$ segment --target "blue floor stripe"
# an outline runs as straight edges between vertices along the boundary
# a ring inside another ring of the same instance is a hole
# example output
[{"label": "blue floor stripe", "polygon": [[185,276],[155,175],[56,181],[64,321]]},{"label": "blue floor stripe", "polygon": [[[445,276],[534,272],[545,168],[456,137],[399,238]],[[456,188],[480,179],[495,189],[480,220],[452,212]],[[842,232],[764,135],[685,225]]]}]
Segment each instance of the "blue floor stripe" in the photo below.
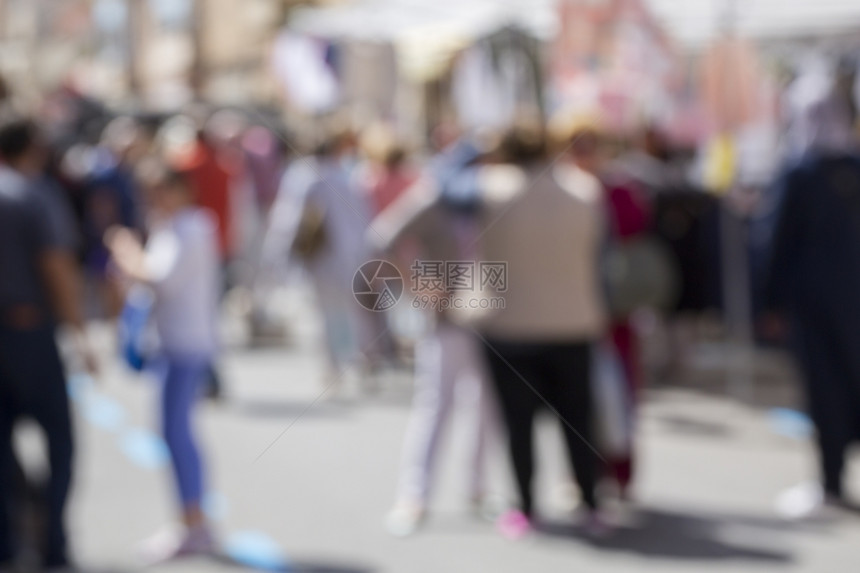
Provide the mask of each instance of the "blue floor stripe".
[{"label": "blue floor stripe", "polygon": [[265,571],[275,571],[282,572],[291,571],[291,565],[277,543],[273,539],[263,532],[250,530],[243,530],[232,534],[227,539],[225,546],[226,554],[234,561],[245,566]]},{"label": "blue floor stripe", "polygon": [[769,411],[769,419],[772,431],[780,435],[795,439],[803,440],[810,438],[814,432],[814,428],[810,419],[805,413],[785,408],[774,408]]},{"label": "blue floor stripe", "polygon": [[[143,469],[154,470],[163,468],[169,464],[169,451],[162,438],[147,429],[126,426],[126,410],[119,402],[99,392],[89,375],[72,375],[68,381],[68,392],[71,400],[81,408],[83,419],[98,429],[117,434],[116,442],[120,450],[131,463]],[[287,572],[291,570],[290,562],[276,541],[262,531],[245,530],[231,533],[226,539],[225,550],[228,557],[235,562],[250,568],[264,571]],[[229,511],[229,502],[226,496],[218,492],[209,492],[203,504],[203,510],[213,523],[224,522]]]}]

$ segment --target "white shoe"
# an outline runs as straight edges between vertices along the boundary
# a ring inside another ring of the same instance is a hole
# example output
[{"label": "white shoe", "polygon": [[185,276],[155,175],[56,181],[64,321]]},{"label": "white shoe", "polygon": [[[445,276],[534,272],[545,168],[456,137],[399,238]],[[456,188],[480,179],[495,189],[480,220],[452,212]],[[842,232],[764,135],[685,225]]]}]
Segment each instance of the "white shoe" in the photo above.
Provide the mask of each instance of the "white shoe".
[{"label": "white shoe", "polygon": [[819,519],[828,519],[836,516],[836,510],[845,503],[842,500],[826,495],[819,483],[809,482],[796,485],[782,492],[776,499],[775,508],[778,514],[785,519],[790,520]]},{"label": "white shoe", "polygon": [[139,554],[144,562],[150,566],[180,558],[198,555],[212,555],[215,550],[215,542],[213,536],[207,527],[203,526],[190,529],[180,526],[170,526],[159,532],[152,537],[142,542],[138,549]]},{"label": "white shoe", "polygon": [[585,515],[583,525],[587,536],[593,539],[603,539],[609,536],[613,531],[612,526],[608,524],[599,511],[595,510],[591,510]]},{"label": "white shoe", "polygon": [[469,506],[471,514],[484,521],[494,522],[507,510],[507,501],[501,497],[489,495],[482,495],[474,494],[469,501]]},{"label": "white shoe", "polygon": [[426,512],[423,506],[414,503],[400,502],[387,515],[385,521],[385,527],[388,533],[395,537],[407,537],[412,535],[419,529],[425,518]]}]

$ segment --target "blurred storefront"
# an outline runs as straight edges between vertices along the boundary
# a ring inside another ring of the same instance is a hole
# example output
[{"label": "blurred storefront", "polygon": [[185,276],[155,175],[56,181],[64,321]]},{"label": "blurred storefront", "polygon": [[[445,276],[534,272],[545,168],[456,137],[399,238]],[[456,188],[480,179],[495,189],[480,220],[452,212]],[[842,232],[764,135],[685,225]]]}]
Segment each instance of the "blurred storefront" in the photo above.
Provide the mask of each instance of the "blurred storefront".
[{"label": "blurred storefront", "polygon": [[657,23],[642,0],[563,0],[558,4],[559,33],[552,50],[552,81],[554,106],[573,106],[600,114],[608,128],[622,133],[646,122],[670,124],[681,111],[691,94],[684,92],[685,69],[680,54],[662,29]]},{"label": "blurred storefront", "polygon": [[[414,134],[443,119],[498,122],[492,116],[525,102],[547,113],[572,104],[599,112],[610,128],[621,131],[647,123],[659,123],[676,141],[697,144],[715,131],[720,121],[714,86],[735,85],[718,79],[713,55],[730,22],[748,61],[762,85],[743,84],[744,106],[753,111],[743,123],[774,117],[779,84],[812,48],[845,52],[860,47],[860,8],[834,0],[821,0],[814,10],[795,2],[784,7],[776,0],[763,0],[748,4],[734,2],[645,0],[317,0],[0,0],[0,73],[9,78],[24,99],[66,84],[106,102],[150,109],[174,109],[195,98],[222,104],[286,104],[290,114],[311,116],[345,106],[358,120],[385,118]],[[487,83],[487,106],[473,106],[476,80]],[[528,79],[537,72],[544,81]]]},{"label": "blurred storefront", "polygon": [[579,0],[498,2],[408,1],[364,0],[296,11],[275,45],[275,73],[292,112],[312,116],[337,107],[345,107],[360,118],[384,118],[400,126],[401,130],[413,136],[445,119],[455,120],[465,127],[498,126],[523,111],[544,115],[572,105],[602,115],[608,128],[623,132],[650,122],[666,125],[671,133],[684,141],[695,141],[704,132],[704,120],[688,61],[669,39],[643,0]]},{"label": "blurred storefront", "polygon": [[129,104],[148,109],[173,109],[196,97],[219,103],[271,102],[276,95],[268,64],[270,45],[287,12],[296,2],[288,0],[0,0],[0,72],[9,78],[23,94],[34,95],[48,92],[63,84],[73,85],[89,95],[117,104]]},{"label": "blurred storefront", "polygon": [[466,3],[450,0],[397,2],[392,0],[379,0],[342,3],[324,7],[296,10],[274,47],[274,71],[290,111],[296,116],[312,117],[339,107],[360,123],[378,118],[391,122],[407,137],[424,139],[435,124],[450,119],[470,128],[495,124],[524,106],[540,113],[544,105],[545,51],[555,31],[554,1],[549,0],[506,2],[483,0]]}]

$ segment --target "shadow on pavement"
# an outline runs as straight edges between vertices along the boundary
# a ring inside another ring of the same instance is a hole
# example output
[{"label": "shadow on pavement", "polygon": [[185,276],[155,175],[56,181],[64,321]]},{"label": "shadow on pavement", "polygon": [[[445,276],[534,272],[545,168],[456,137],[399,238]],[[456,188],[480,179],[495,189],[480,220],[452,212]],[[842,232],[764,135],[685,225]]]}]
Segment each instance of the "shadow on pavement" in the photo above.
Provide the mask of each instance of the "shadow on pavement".
[{"label": "shadow on pavement", "polygon": [[331,562],[321,561],[291,561],[287,564],[276,567],[257,567],[237,561],[227,556],[219,556],[216,559],[221,569],[241,570],[246,571],[267,571],[275,573],[372,573],[376,570],[368,567]]},{"label": "shadow on pavement", "polygon": [[785,529],[785,523],[780,520],[756,520],[753,526],[743,516],[706,516],[652,509],[643,509],[637,512],[638,517],[636,526],[620,526],[605,538],[592,539],[588,537],[582,527],[561,522],[547,522],[539,524],[538,529],[543,534],[563,538],[588,540],[594,548],[619,553],[631,553],[646,557],[669,559],[713,560],[740,559],[783,564],[793,561],[791,553],[756,546],[756,536],[752,529],[743,544],[726,541],[721,527],[736,525],[768,531]]},{"label": "shadow on pavement", "polygon": [[230,405],[230,409],[239,415],[255,417],[264,417],[287,418],[300,416],[305,417],[320,417],[333,418],[349,416],[350,410],[337,402],[320,400],[316,402],[254,399],[256,400],[234,400]]},{"label": "shadow on pavement", "polygon": [[722,438],[731,437],[733,432],[729,425],[720,423],[700,420],[693,418],[680,415],[665,415],[663,416],[657,416],[657,420],[670,431],[677,433],[699,437],[708,438]]}]

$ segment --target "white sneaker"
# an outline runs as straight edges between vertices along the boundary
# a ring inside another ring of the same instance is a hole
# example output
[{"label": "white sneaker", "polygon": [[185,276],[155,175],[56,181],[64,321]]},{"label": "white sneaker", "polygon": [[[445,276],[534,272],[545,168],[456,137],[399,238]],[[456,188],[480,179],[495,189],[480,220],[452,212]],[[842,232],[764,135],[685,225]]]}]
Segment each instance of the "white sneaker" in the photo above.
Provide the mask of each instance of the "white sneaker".
[{"label": "white sneaker", "polygon": [[587,537],[594,539],[603,539],[607,537],[613,532],[613,528],[608,524],[599,511],[595,510],[589,510],[585,516],[583,524]]},{"label": "white sneaker", "polygon": [[480,495],[476,494],[470,497],[469,503],[470,513],[477,518],[484,521],[494,522],[507,510],[507,502],[503,497],[488,495]]},{"label": "white sneaker", "polygon": [[819,519],[830,519],[836,517],[839,508],[844,504],[842,500],[826,495],[818,482],[807,482],[792,487],[782,492],[777,498],[775,504],[776,512],[785,519],[790,520]]},{"label": "white sneaker", "polygon": [[426,512],[423,506],[413,503],[401,502],[394,506],[385,518],[385,527],[388,533],[395,537],[407,537],[413,534],[419,529],[425,518]]},{"label": "white sneaker", "polygon": [[144,562],[149,565],[153,565],[185,557],[200,555],[212,555],[215,550],[215,542],[213,536],[207,527],[203,526],[190,529],[180,526],[169,526],[143,542],[139,547],[138,552]]}]

